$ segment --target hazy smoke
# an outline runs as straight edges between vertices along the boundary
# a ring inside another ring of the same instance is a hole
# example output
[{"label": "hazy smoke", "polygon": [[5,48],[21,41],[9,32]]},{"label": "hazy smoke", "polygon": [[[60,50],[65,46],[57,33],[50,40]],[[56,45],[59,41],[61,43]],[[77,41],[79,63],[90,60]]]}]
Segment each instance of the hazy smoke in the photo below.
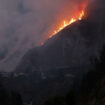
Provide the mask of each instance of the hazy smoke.
[{"label": "hazy smoke", "polygon": [[[93,32],[94,30],[97,36],[94,37],[100,37],[100,41],[103,43],[101,40],[105,37],[105,33],[104,29],[105,25],[105,0],[91,0],[91,1],[87,8],[86,13],[87,13],[86,17],[87,21],[92,23],[91,27],[95,27],[94,28]],[[100,32],[100,36],[99,34]]]},{"label": "hazy smoke", "polygon": [[[55,25],[55,21],[59,21],[57,20],[64,18],[64,16],[70,16],[74,11],[74,7],[76,4],[76,9],[81,9],[80,4],[88,0],[0,0],[0,66],[1,70],[8,70],[6,71],[13,69],[17,63],[21,58],[24,54],[28,50],[33,47],[37,46],[43,38],[44,37],[48,36],[49,31],[52,26],[52,24]],[[61,18],[59,17],[62,13],[65,15],[61,15]]]}]

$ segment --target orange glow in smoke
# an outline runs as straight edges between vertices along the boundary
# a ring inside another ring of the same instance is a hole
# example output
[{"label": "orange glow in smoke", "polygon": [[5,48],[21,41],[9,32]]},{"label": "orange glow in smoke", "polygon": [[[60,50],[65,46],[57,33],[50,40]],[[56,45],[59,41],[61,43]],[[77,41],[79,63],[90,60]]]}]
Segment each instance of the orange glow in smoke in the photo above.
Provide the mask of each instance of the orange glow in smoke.
[{"label": "orange glow in smoke", "polygon": [[74,18],[74,17],[69,20],[71,21],[67,21],[66,19],[62,22],[63,24],[62,25],[58,27],[59,28],[55,30],[52,35],[49,36],[49,38],[50,38],[56,34],[69,25],[79,20],[83,20],[82,19],[84,15],[85,14],[83,10],[82,10],[77,17],[78,18]]}]

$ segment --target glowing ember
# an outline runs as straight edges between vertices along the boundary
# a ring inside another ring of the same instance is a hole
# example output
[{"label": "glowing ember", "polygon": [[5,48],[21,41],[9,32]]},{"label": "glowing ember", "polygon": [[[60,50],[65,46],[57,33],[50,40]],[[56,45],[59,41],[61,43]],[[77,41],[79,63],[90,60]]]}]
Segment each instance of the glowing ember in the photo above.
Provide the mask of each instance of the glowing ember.
[{"label": "glowing ember", "polygon": [[84,12],[83,10],[80,14],[79,18],[77,19],[82,20],[83,15],[84,17]]},{"label": "glowing ember", "polygon": [[63,25],[61,26],[56,30],[55,30],[53,34],[48,37],[50,38],[56,34],[69,25],[77,21],[78,20],[82,20],[82,19],[84,15],[84,11],[81,11],[78,17],[79,18],[71,18],[70,21],[66,21],[66,20],[63,21]]}]

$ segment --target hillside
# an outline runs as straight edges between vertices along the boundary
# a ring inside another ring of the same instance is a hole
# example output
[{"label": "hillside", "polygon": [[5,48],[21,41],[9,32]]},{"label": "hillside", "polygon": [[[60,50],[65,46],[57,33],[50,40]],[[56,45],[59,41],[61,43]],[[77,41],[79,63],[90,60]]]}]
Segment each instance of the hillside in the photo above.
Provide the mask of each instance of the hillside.
[{"label": "hillside", "polygon": [[[54,96],[59,95],[63,95],[67,93],[72,87],[73,89],[74,81],[75,79],[76,83],[79,83],[83,75],[83,74],[87,73],[87,71],[93,68],[93,66],[91,62],[91,59],[95,57],[98,58],[100,50],[102,49],[105,42],[105,29],[104,31],[105,25],[105,18],[104,20],[105,15],[105,11],[101,11],[105,5],[102,0],[99,1],[97,0],[98,4],[98,5],[93,6],[88,9],[86,17],[84,17],[84,19],[80,21],[78,21],[67,27],[53,37],[47,40],[44,44],[44,45],[37,47],[27,52],[24,56],[22,60],[16,68],[12,76],[11,75],[9,79],[7,77],[7,82],[5,82],[6,87],[11,90],[16,90],[21,93],[23,100],[28,102],[32,100],[36,104],[42,104],[46,100]],[[94,7],[95,9],[92,8]]]}]

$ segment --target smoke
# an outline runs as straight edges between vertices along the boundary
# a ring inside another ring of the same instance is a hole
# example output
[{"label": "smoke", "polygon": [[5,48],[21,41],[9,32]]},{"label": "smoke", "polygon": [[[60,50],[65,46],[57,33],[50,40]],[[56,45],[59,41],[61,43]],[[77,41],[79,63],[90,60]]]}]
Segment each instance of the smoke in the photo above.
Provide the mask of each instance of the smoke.
[{"label": "smoke", "polygon": [[87,15],[88,16],[86,16],[88,20],[90,20],[94,22],[97,21],[98,23],[100,19],[101,21],[105,13],[104,11],[105,9],[105,1],[103,0],[91,0],[88,6],[86,11]]},{"label": "smoke", "polygon": [[[95,35],[99,35],[95,37],[100,37],[100,40],[104,38],[105,36],[104,28],[105,26],[105,0],[91,0],[91,1],[88,6],[86,10],[86,14],[87,12],[86,17],[86,21],[91,23],[91,27],[95,28],[94,29],[93,31],[97,34]],[[99,34],[100,32],[100,36]]]},{"label": "smoke", "polygon": [[52,27],[56,26],[57,22],[65,18],[70,18],[71,14],[76,11],[76,10],[81,9],[81,4],[82,4],[88,0],[85,0],[42,0],[0,0],[0,69],[4,71],[4,70],[9,71],[13,69],[20,60],[23,55],[30,49],[34,47],[39,45],[42,40],[47,38],[53,28]]}]

